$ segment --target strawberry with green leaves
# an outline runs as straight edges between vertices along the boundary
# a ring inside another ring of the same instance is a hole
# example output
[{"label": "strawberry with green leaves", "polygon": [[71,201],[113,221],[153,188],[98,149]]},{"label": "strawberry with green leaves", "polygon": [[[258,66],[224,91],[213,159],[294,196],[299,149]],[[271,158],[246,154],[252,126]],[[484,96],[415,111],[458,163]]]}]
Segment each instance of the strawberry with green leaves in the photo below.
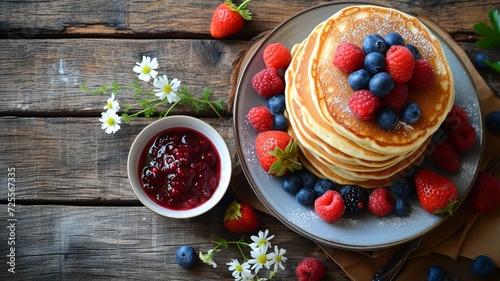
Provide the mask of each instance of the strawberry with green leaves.
[{"label": "strawberry with green leaves", "polygon": [[456,205],[458,201],[458,189],[452,180],[429,169],[421,169],[415,176],[415,186],[421,206],[426,211],[433,214],[442,214],[446,213],[453,214]]},{"label": "strawberry with green leaves", "polygon": [[296,141],[287,133],[283,131],[273,130],[265,131],[258,134],[255,141],[255,147],[258,159],[261,166],[265,171],[271,175],[278,176],[282,176],[301,168],[301,164],[298,157],[298,147]]},{"label": "strawberry with green leaves", "polygon": [[255,211],[250,205],[244,202],[237,202],[235,201],[230,204],[226,210],[223,223],[228,230],[235,233],[245,233],[257,230],[259,224],[259,220]]},{"label": "strawberry with green leaves", "polygon": [[246,7],[251,0],[246,0],[238,6],[234,5],[231,0],[226,0],[225,2],[219,5],[213,13],[211,22],[210,27],[210,32],[213,37],[218,39],[226,37],[235,34],[240,31],[243,27],[245,20],[251,20],[251,14]]}]

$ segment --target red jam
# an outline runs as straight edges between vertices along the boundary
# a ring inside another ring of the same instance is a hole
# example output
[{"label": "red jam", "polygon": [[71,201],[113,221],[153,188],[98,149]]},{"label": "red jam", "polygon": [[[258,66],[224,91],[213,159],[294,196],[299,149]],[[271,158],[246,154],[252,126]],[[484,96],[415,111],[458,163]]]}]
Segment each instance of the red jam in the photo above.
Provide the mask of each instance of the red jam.
[{"label": "red jam", "polygon": [[173,128],[163,131],[151,140],[142,153],[143,170],[139,171],[142,183],[142,188],[151,199],[162,207],[175,210],[186,210],[194,208],[209,200],[217,188],[220,174],[220,158],[212,142],[200,133],[188,128]]}]

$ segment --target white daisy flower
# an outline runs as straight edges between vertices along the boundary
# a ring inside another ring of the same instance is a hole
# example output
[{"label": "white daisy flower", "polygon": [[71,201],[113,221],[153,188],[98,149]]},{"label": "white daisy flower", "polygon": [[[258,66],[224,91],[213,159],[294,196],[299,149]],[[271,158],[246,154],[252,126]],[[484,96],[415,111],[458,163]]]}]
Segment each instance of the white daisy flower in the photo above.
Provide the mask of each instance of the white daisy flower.
[{"label": "white daisy flower", "polygon": [[273,265],[274,263],[274,267],[273,271],[276,272],[280,267],[283,271],[285,268],[283,264],[288,259],[283,255],[287,252],[286,251],[285,249],[278,249],[278,247],[276,245],[274,248],[274,252],[273,252],[269,254],[270,264]]},{"label": "white daisy flower", "polygon": [[153,84],[157,89],[153,90],[158,93],[154,94],[161,100],[164,100],[166,97],[168,101],[170,103],[176,102],[180,100],[180,98],[177,94],[177,92],[180,86],[181,82],[181,81],[175,78],[170,81],[169,81],[167,76],[163,75],[162,77],[156,78],[154,80]]},{"label": "white daisy flower", "polygon": [[118,101],[115,100],[115,94],[112,93],[110,98],[107,100],[107,104],[105,105],[103,109],[109,110],[110,109],[114,110],[117,113],[120,108]]},{"label": "white daisy flower", "polygon": [[253,277],[253,276],[250,270],[250,265],[247,263],[240,264],[236,259],[234,259],[230,262],[226,264],[229,265],[229,270],[232,271],[232,275],[235,279],[236,280],[248,280]]},{"label": "white daisy flower", "polygon": [[270,269],[270,259],[268,254],[266,254],[267,249],[263,247],[260,247],[253,249],[250,254],[252,258],[248,260],[248,264],[252,265],[251,266],[251,270],[255,270],[255,274],[257,274],[259,270],[263,267]]},{"label": "white daisy flower", "polygon": [[101,129],[105,129],[105,132],[108,134],[114,133],[120,129],[121,118],[119,117],[113,109],[110,109],[105,112],[101,113],[101,118],[98,120],[103,123],[102,124]]},{"label": "white daisy flower", "polygon": [[254,249],[262,247],[266,249],[263,251],[266,251],[271,245],[270,240],[275,237],[272,234],[269,238],[268,236],[269,234],[269,230],[266,229],[265,232],[259,231],[258,236],[253,235],[253,236],[250,237],[253,242],[250,245],[251,248]]},{"label": "white daisy flower", "polygon": [[158,63],[156,58],[150,59],[150,57],[143,56],[142,62],[141,63],[137,62],[133,69],[134,72],[139,73],[138,79],[148,82],[151,78],[155,78],[158,73],[155,69],[159,68],[158,67]]}]

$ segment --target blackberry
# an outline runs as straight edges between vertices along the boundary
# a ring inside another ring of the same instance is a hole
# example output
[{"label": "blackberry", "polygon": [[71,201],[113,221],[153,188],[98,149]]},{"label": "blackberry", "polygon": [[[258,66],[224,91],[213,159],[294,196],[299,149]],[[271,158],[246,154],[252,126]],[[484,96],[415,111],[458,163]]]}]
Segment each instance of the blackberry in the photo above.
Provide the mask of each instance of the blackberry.
[{"label": "blackberry", "polygon": [[346,185],[341,188],[340,191],[341,196],[344,201],[345,207],[345,213],[348,214],[355,214],[353,215],[360,214],[367,206],[368,197],[366,191],[366,190],[358,186],[350,185]]}]

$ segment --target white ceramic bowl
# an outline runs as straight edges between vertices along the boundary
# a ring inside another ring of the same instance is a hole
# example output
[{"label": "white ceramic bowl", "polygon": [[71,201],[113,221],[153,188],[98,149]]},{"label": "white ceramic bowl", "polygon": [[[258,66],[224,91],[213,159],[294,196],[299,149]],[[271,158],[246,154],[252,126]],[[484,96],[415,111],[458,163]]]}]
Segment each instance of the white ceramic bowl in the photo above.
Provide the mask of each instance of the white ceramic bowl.
[{"label": "white ceramic bowl", "polygon": [[[231,176],[232,168],[232,162],[227,144],[218,132],[212,126],[201,120],[193,117],[180,115],[172,115],[158,120],[145,127],[139,134],[134,141],[129,151],[127,167],[128,177],[133,190],[140,201],[147,207],[154,212],[165,217],[176,218],[188,218],[197,216],[206,212],[215,206],[221,200],[228,188]],[[161,132],[171,128],[188,128],[204,135],[207,139],[211,141],[214,147],[218,151],[220,162],[220,176],[217,188],[209,200],[194,208],[187,210],[174,210],[163,207],[150,199],[143,189],[139,173],[142,165],[141,160],[141,155],[145,148],[151,140]]]}]

